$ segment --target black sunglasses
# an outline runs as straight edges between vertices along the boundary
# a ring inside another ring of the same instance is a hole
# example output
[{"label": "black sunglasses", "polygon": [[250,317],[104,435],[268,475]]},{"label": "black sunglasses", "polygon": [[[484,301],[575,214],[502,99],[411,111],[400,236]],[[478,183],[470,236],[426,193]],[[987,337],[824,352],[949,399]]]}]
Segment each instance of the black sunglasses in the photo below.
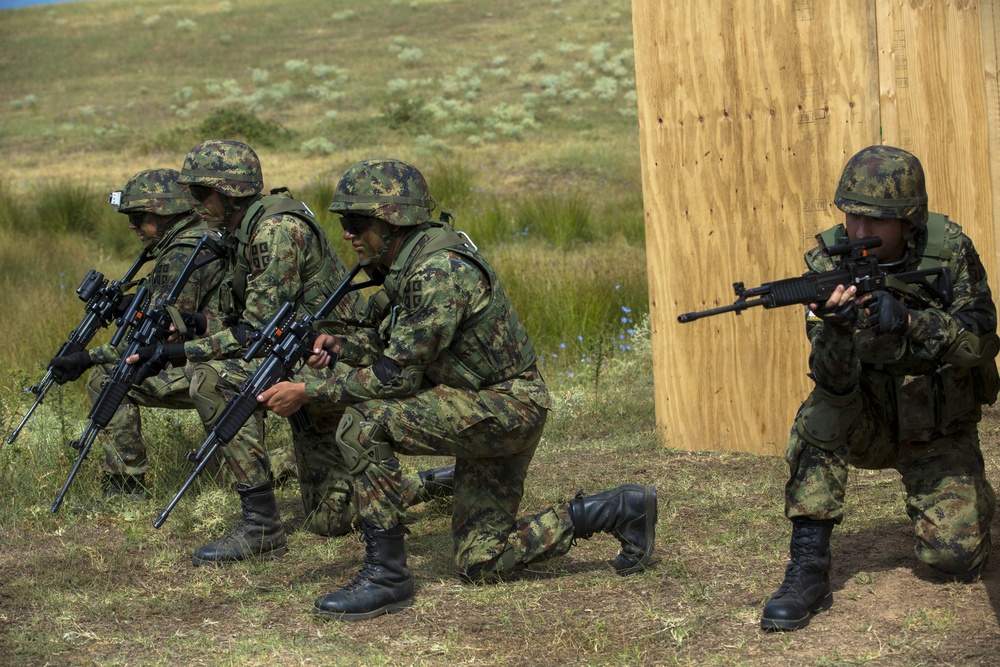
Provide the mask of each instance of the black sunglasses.
[{"label": "black sunglasses", "polygon": [[355,237],[359,236],[369,229],[378,219],[366,216],[341,216],[340,223],[345,232]]}]

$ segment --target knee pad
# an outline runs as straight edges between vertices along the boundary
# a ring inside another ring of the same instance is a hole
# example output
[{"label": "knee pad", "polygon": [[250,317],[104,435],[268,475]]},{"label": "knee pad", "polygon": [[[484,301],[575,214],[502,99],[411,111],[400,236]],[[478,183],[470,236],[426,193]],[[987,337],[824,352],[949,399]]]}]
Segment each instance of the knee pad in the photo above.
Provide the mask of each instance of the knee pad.
[{"label": "knee pad", "polygon": [[87,388],[88,394],[92,402],[97,400],[101,393],[104,384],[108,377],[108,373],[103,370],[99,365],[90,371],[87,382]]},{"label": "knee pad", "polygon": [[226,406],[225,399],[218,393],[217,386],[220,380],[219,371],[209,364],[199,364],[195,369],[190,384],[190,396],[202,420],[203,424],[207,426],[213,423]]},{"label": "knee pad", "polygon": [[340,421],[336,435],[336,441],[343,457],[348,471],[354,477],[365,470],[371,463],[384,461],[393,458],[394,454],[387,433],[383,427],[377,423],[364,421],[364,416],[357,410],[352,407],[347,407]]},{"label": "knee pad", "polygon": [[846,395],[836,395],[816,386],[801,407],[795,421],[795,427],[800,436],[809,443],[827,451],[832,451],[848,444],[849,434],[862,409],[861,393],[856,390]]},{"label": "knee pad", "polygon": [[472,563],[459,571],[459,577],[465,582],[475,584],[489,584],[498,582],[508,578],[523,569],[516,561],[516,555],[513,549],[507,548],[499,556],[484,562]]}]

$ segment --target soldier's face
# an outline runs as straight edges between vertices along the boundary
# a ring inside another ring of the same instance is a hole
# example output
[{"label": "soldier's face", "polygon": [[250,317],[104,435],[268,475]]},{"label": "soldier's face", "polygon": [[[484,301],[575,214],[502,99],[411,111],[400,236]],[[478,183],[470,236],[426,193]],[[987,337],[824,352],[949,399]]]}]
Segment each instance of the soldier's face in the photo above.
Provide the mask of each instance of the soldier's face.
[{"label": "soldier's face", "polygon": [[887,219],[870,217],[851,214],[846,214],[845,224],[850,240],[857,240],[877,237],[882,240],[882,244],[873,250],[877,260],[881,263],[891,263],[902,258],[906,250],[906,240],[903,233],[905,221],[898,219]]},{"label": "soldier's face", "polygon": [[200,204],[204,212],[207,219],[210,223],[220,223],[228,229],[226,230],[232,232],[237,221],[225,220],[226,202],[221,193],[211,188],[197,185],[190,185],[189,189],[192,195]]},{"label": "soldier's face", "polygon": [[128,215],[129,223],[129,227],[136,233],[144,247],[156,240],[158,229],[155,218],[152,213],[133,213]]},{"label": "soldier's face", "polygon": [[359,216],[341,216],[341,224],[344,230],[343,238],[351,243],[352,247],[358,255],[359,263],[363,265],[368,265],[380,258],[385,244],[385,240],[382,235],[381,222],[375,218]]}]

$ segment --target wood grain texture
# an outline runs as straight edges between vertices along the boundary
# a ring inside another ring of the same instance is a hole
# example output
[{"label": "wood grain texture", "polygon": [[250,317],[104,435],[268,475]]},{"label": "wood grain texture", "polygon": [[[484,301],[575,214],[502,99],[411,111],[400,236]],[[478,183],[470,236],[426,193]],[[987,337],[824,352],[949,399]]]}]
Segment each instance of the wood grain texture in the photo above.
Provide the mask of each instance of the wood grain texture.
[{"label": "wood grain texture", "polygon": [[[978,10],[927,3],[835,3],[807,0],[772,2],[663,3],[657,0],[632,0],[658,424],[665,445],[687,449],[709,449],[781,454],[796,409],[809,390],[802,308],[752,309],[739,316],[728,314],[680,325],[676,315],[733,302],[733,281],[744,281],[748,287],[803,273],[802,257],[819,231],[843,219],[831,201],[842,166],[852,154],[886,136],[908,136],[914,148],[930,145],[944,161],[929,182],[957,194],[951,199],[932,192],[932,200],[955,205],[953,218],[973,222],[968,228],[986,256],[993,258],[992,206],[988,176],[985,87]],[[906,40],[908,98],[895,82],[901,62],[897,31],[885,29],[887,20],[907,34],[942,33],[934,47],[917,55],[916,38]],[[947,82],[930,75],[947,62]],[[991,220],[986,240],[974,220]],[[954,133],[966,133],[959,147],[948,142]],[[947,52],[962,45],[969,51],[956,58]],[[886,106],[891,100],[891,127],[886,127]]]}]

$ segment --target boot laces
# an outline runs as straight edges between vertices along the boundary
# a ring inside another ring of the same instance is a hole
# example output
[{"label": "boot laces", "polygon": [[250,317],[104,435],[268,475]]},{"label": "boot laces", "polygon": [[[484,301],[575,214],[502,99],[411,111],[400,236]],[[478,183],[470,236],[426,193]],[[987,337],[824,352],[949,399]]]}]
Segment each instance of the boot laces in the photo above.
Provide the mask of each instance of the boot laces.
[{"label": "boot laces", "polygon": [[365,551],[362,566],[351,581],[340,589],[346,593],[351,593],[367,585],[373,579],[377,577],[378,572],[378,568],[380,564],[377,555],[377,543],[373,534],[366,531],[363,534],[362,539],[365,543]]},{"label": "boot laces", "polygon": [[818,541],[818,536],[811,534],[801,534],[796,536],[791,546],[791,559],[787,565],[784,579],[774,597],[779,597],[792,591],[800,590],[802,586],[802,581],[806,575],[808,569],[815,569],[815,546]]}]

